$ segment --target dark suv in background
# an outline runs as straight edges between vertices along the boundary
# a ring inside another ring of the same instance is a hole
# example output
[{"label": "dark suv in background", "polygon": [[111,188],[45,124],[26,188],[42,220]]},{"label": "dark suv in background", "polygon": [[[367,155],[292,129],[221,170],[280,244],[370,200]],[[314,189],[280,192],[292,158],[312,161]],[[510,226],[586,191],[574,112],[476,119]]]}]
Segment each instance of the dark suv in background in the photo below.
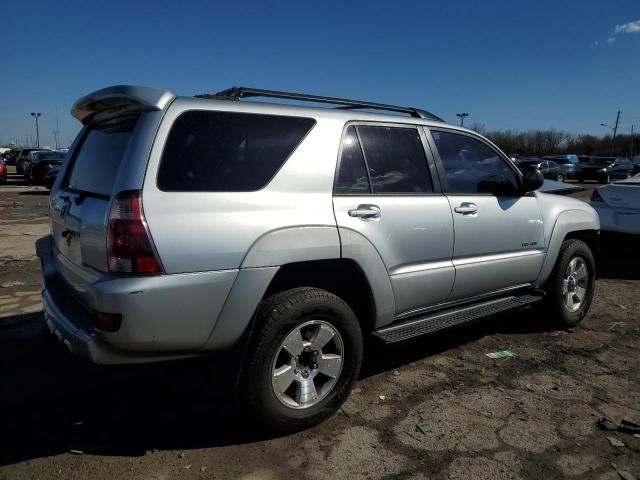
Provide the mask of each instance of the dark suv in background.
[{"label": "dark suv in background", "polygon": [[45,184],[48,186],[52,185],[55,180],[59,167],[65,157],[65,153],[56,151],[32,151],[23,162],[23,167],[25,180],[30,184],[36,185]]},{"label": "dark suv in background", "polygon": [[44,151],[47,149],[37,148],[25,148],[27,149],[22,149],[17,152],[15,159],[16,173],[20,175],[24,175],[24,163],[30,153],[34,151]]},{"label": "dark suv in background", "polygon": [[632,176],[634,169],[632,162],[628,158],[605,157],[596,157],[590,162],[581,165],[578,180],[581,182],[588,180],[593,180],[607,184],[616,179],[625,179]]}]

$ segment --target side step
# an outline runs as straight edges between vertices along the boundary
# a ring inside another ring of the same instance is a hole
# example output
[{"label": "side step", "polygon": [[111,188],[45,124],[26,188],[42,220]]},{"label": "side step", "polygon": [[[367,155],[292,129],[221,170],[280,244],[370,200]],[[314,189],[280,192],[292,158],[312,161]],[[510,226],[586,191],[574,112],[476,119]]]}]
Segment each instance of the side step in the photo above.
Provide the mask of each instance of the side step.
[{"label": "side step", "polygon": [[372,334],[386,343],[393,343],[405,340],[478,320],[482,318],[510,310],[534,304],[542,300],[544,295],[529,293],[498,298],[424,315],[377,330]]}]

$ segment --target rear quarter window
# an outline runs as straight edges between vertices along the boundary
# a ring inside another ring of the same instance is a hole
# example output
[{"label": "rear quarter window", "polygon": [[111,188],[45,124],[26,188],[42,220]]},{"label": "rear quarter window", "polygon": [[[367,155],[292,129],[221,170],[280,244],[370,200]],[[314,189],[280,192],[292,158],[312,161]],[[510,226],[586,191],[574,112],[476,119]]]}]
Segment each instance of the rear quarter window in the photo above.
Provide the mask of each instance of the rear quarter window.
[{"label": "rear quarter window", "polygon": [[315,124],[315,119],[297,117],[210,111],[189,111],[179,116],[172,127],[162,154],[157,181],[158,189],[165,191],[206,191],[210,192],[229,191],[254,191],[263,188],[277,172]]}]

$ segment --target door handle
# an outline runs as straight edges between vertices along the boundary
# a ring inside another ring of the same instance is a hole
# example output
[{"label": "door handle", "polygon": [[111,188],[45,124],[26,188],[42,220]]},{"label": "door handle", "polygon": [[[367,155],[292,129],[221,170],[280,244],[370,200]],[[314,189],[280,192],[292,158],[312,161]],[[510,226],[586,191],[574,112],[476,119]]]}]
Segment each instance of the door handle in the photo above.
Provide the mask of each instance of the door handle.
[{"label": "door handle", "polygon": [[477,205],[473,203],[469,202],[464,202],[459,206],[454,208],[454,211],[461,214],[465,215],[469,215],[477,213]]},{"label": "door handle", "polygon": [[377,205],[361,204],[356,209],[352,209],[348,210],[348,214],[352,217],[357,217],[366,220],[376,219],[380,218],[381,214],[381,209]]}]

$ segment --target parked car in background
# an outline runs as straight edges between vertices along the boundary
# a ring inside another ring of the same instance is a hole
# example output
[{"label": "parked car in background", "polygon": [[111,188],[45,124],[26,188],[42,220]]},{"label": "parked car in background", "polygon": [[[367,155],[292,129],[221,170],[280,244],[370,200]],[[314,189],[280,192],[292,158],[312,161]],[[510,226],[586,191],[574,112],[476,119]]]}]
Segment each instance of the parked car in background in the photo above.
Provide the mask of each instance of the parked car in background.
[{"label": "parked car in background", "polygon": [[611,184],[594,189],[591,196],[591,205],[598,213],[600,218],[601,230],[614,232],[634,234],[640,234],[640,175],[636,175],[628,179],[617,181]]},{"label": "parked car in background", "polygon": [[34,151],[46,151],[45,149],[37,148],[28,148],[24,149],[21,149],[18,153],[16,157],[16,173],[20,175],[24,175],[24,162],[27,158],[30,153]]},{"label": "parked car in background", "polygon": [[633,174],[635,175],[640,173],[640,156],[636,156],[631,159],[632,164],[633,168]]},{"label": "parked car in background", "polygon": [[65,156],[66,153],[54,151],[31,151],[23,163],[24,177],[28,183],[36,185],[44,183],[44,177],[49,171],[54,170],[56,171],[61,164]]},{"label": "parked car in background", "polygon": [[0,157],[0,183],[6,183],[7,179],[7,168],[4,157]]},{"label": "parked car in background", "polygon": [[575,155],[562,155],[560,156],[546,156],[542,158],[559,164],[564,180],[577,180],[580,169],[580,163],[578,159]]},{"label": "parked car in background", "polygon": [[55,181],[60,170],[61,164],[52,164],[48,170],[43,174],[41,181],[41,185],[42,185],[50,189],[52,188]]},{"label": "parked car in background", "polygon": [[547,179],[563,182],[565,179],[561,166],[553,161],[539,158],[529,158],[520,159],[516,162],[514,162],[523,173],[526,166],[532,166],[538,169],[542,172],[544,178]]},{"label": "parked car in background", "polygon": [[616,179],[625,179],[631,177],[633,173],[633,166],[630,160],[626,158],[604,157],[596,157],[592,162],[581,165],[580,172],[578,172],[578,181],[582,182],[588,180],[593,180],[607,184]]},{"label": "parked car in background", "polygon": [[19,153],[20,149],[12,149],[7,152],[5,152],[4,157],[6,165],[11,166],[15,166],[16,164],[17,157]]},{"label": "parked car in background", "polygon": [[589,163],[593,161],[597,157],[586,155],[580,155],[582,156],[578,156],[579,163]]}]

